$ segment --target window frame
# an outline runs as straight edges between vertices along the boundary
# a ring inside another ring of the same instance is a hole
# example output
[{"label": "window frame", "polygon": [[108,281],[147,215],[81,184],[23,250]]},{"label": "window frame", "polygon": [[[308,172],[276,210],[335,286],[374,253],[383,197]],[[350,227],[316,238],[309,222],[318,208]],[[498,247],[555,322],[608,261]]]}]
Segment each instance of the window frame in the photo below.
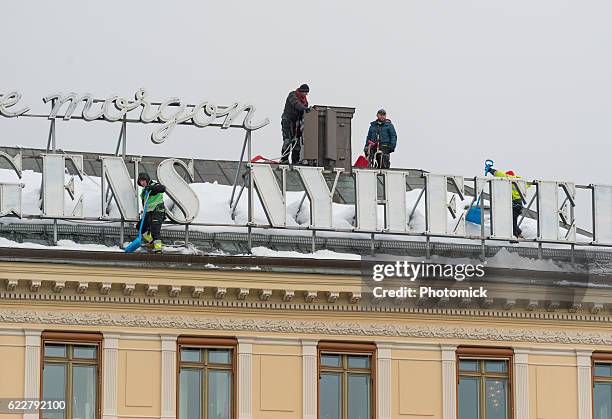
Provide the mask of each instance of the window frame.
[{"label": "window frame", "polygon": [[612,383],[612,377],[607,377],[604,379],[597,379],[597,376],[595,374],[595,364],[600,363],[608,363],[612,364],[612,353],[606,352],[593,352],[591,356],[591,386],[592,415],[593,419],[595,419],[595,402],[594,398],[595,392],[595,383],[600,382]]},{"label": "window frame", "polygon": [[[456,349],[456,384],[455,388],[456,400],[456,415],[459,419],[459,384],[461,376],[460,361],[468,359],[481,360],[503,360],[508,362],[508,370],[507,374],[508,384],[508,419],[514,419],[515,415],[514,396],[514,351],[510,348],[475,347],[465,346],[461,346]],[[478,377],[487,376],[487,373],[479,373]],[[490,377],[494,377],[499,374],[492,373]]]},{"label": "window frame", "polygon": [[[41,334],[39,383],[39,394],[44,397],[43,393],[45,356],[45,345],[48,343],[55,343],[76,346],[80,344],[91,345],[95,345],[97,349],[95,361],[96,369],[96,396],[95,419],[102,419],[102,388],[103,384],[102,375],[103,370],[102,366],[103,337],[102,333],[88,332],[60,331],[43,331]],[[68,418],[68,412],[72,413],[72,402],[69,398],[70,394],[66,395],[66,412],[65,416]],[[43,412],[41,409],[38,415],[39,419],[42,419]],[[72,384],[67,384],[66,392],[68,388],[72,389]],[[72,365],[72,359],[67,362]],[[84,363],[89,365],[93,365],[93,363]]]},{"label": "window frame", "polygon": [[[236,338],[216,337],[186,336],[178,336],[177,341],[176,366],[176,392],[175,396],[176,418],[180,418],[180,384],[181,360],[181,347],[207,349],[232,349],[231,362],[231,367],[226,369],[232,372],[232,381],[231,407],[232,411],[230,417],[232,419],[237,419],[238,399],[237,362],[238,360],[237,348],[238,342]],[[207,396],[202,388],[202,399],[201,404],[204,405],[204,396]]]},{"label": "window frame", "polygon": [[[317,419],[320,419],[320,385],[322,369],[326,369],[321,363],[321,354],[353,355],[370,355],[370,384],[371,392],[370,397],[371,415],[371,419],[377,419],[377,384],[376,375],[377,353],[377,348],[375,344],[371,343],[339,342],[335,341],[320,341],[317,347],[317,408]],[[359,371],[359,368],[354,369]],[[343,407],[345,402],[343,401]]]}]

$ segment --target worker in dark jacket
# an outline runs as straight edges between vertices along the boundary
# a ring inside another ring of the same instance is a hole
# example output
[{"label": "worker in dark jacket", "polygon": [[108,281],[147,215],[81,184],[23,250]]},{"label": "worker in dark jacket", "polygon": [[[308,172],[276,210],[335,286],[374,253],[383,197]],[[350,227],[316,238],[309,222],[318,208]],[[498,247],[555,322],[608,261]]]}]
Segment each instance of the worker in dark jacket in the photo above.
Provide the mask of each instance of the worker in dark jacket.
[{"label": "worker in dark jacket", "polygon": [[154,252],[162,252],[161,229],[165,217],[164,194],[166,190],[165,186],[155,181],[151,180],[150,176],[146,173],[140,173],[137,181],[138,185],[142,187],[141,196],[142,203],[144,208],[146,201],[146,213],[143,215],[144,219],[142,231],[144,232],[142,236],[149,248],[152,248]]},{"label": "worker in dark jacket", "polygon": [[288,164],[291,156],[291,164],[299,164],[301,147],[303,140],[303,135],[304,113],[310,111],[308,104],[307,97],[309,90],[308,84],[303,84],[297,89],[289,93],[285,103],[284,110],[281,117],[281,123],[283,142],[281,153],[281,164]]},{"label": "worker in dark jacket", "polygon": [[[376,120],[372,121],[369,128],[364,149],[368,161],[375,162],[378,168],[386,169],[390,167],[390,153],[395,151],[397,140],[397,134],[391,120],[387,119],[385,109],[378,110]],[[380,153],[376,154],[379,149]]]}]

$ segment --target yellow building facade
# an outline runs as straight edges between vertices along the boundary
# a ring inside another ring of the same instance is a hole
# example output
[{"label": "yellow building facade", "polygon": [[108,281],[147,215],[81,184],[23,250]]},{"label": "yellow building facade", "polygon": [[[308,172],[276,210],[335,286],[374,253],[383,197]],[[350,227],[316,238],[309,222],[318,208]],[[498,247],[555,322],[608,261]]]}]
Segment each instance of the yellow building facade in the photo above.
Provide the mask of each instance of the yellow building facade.
[{"label": "yellow building facade", "polygon": [[[566,304],[571,298],[558,297],[549,285],[523,289],[506,283],[490,284],[491,299],[485,302],[463,301],[463,305],[373,301],[362,289],[358,262],[252,258],[206,258],[157,256],[106,256],[93,253],[75,259],[72,251],[25,251],[3,257],[0,267],[0,398],[65,399],[66,409],[59,413],[41,411],[41,418],[119,419],[154,418],[313,419],[317,418],[436,419],[492,418],[533,419],[611,419],[606,393],[612,388],[612,329],[609,303],[612,292],[604,287],[584,290],[580,303]],[[37,418],[39,412],[4,413],[0,418]]]}]

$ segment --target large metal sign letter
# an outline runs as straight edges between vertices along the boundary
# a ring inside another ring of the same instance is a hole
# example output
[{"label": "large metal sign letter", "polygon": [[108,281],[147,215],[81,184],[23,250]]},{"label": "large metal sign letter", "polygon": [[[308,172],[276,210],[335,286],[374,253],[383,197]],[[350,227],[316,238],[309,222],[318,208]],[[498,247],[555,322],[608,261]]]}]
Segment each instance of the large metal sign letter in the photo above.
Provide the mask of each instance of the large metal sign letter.
[{"label": "large metal sign letter", "polygon": [[408,231],[408,225],[406,205],[406,179],[409,173],[408,171],[386,170],[381,170],[384,177],[385,193],[385,231],[393,233],[404,233]]},{"label": "large metal sign letter", "polygon": [[[464,188],[463,177],[459,176],[450,176],[424,173],[426,191],[425,195],[426,201],[426,232],[431,235],[444,235],[461,236],[465,235],[465,222],[464,211],[459,212],[457,205],[457,195],[462,201],[464,198]],[[449,201],[448,197],[448,187],[449,181],[453,187],[455,193]],[[452,219],[447,218],[450,212]],[[454,225],[448,223],[454,220]]]},{"label": "large metal sign letter", "polygon": [[286,227],[286,208],[285,191],[280,189],[278,183],[270,165],[266,164],[259,164],[255,163],[250,165],[255,188],[262,204],[264,211],[269,222],[272,227]]},{"label": "large metal sign letter", "polygon": [[[310,217],[311,227],[322,229],[332,229],[332,206],[333,190],[330,190],[324,177],[322,167],[302,167],[298,166],[294,168],[299,174],[310,202]],[[337,178],[342,170],[339,170],[336,175]]]},{"label": "large metal sign letter", "polygon": [[100,159],[102,163],[101,189],[102,197],[102,211],[101,218],[104,219],[108,218],[105,206],[105,188],[105,181],[108,180],[109,185],[119,209],[122,219],[128,221],[134,221],[138,220],[137,194],[124,161],[122,157],[115,157],[101,156]]},{"label": "large metal sign letter", "polygon": [[[13,214],[21,218],[22,204],[22,189],[24,185],[20,183],[0,183],[0,217],[11,214]],[[22,157],[20,152],[14,158],[4,152],[0,151],[0,159],[5,159],[9,163],[20,179],[22,178]]]},{"label": "large metal sign letter", "polygon": [[194,179],[193,161],[189,166],[179,159],[174,158],[170,158],[161,162],[157,169],[157,176],[160,182],[167,187],[167,194],[179,209],[179,212],[168,208],[167,213],[169,218],[178,223],[185,224],[191,223],[199,211],[199,201],[198,197],[185,180],[180,176],[176,170],[175,165],[183,166],[193,183]]},{"label": "large metal sign letter", "polygon": [[[70,159],[76,168],[79,178],[83,181],[83,157],[79,155],[49,154],[43,154],[43,218],[83,218],[83,197],[82,195],[75,199],[74,192],[74,177],[66,185],[65,181],[65,165],[66,159]],[[67,190],[72,200],[77,201],[70,215],[65,213],[65,197],[64,190]]]},{"label": "large metal sign letter", "polygon": [[4,94],[0,93],[0,116],[9,117],[7,118],[16,117],[22,115],[28,112],[30,108],[26,107],[19,110],[13,111],[7,109],[14,106],[21,100],[21,95],[18,91],[14,91],[9,93]]},{"label": "large metal sign letter", "polygon": [[593,229],[594,235],[593,244],[598,245],[612,245],[612,186],[608,185],[591,185],[593,195]]},{"label": "large metal sign letter", "polygon": [[[551,181],[541,181],[537,180],[535,183],[537,187],[538,230],[538,240],[545,241],[575,241],[576,232],[573,211],[573,207],[575,204],[575,187],[573,183],[562,183]],[[559,225],[560,217],[569,227],[568,231],[566,235],[562,235]],[[561,187],[565,194],[565,198],[560,207],[559,202],[559,188]]]},{"label": "large metal sign letter", "polygon": [[356,231],[377,232],[377,219],[378,197],[377,192],[378,178],[379,170],[356,169],[352,170],[355,175],[356,203]]},{"label": "large metal sign letter", "polygon": [[512,183],[509,179],[503,178],[488,179],[490,192],[491,210],[491,237],[498,239],[505,239],[509,240],[513,239],[512,208]]}]

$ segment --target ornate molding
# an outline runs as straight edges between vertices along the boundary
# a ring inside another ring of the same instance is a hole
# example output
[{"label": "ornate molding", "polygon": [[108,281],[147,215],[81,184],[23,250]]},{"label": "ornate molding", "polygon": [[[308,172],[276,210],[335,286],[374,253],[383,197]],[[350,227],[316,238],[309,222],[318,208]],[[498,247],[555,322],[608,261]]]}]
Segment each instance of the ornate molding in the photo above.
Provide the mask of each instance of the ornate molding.
[{"label": "ornate molding", "polygon": [[12,323],[48,325],[64,325],[106,327],[128,327],[166,329],[216,330],[261,333],[290,333],[314,335],[332,335],[374,337],[395,337],[464,340],[480,340],[506,342],[550,343],[563,344],[612,345],[612,332],[590,332],[575,330],[543,330],[512,327],[506,328],[431,325],[418,324],[414,325],[406,325],[371,323],[357,323],[333,321],[234,318],[213,316],[136,314],[109,312],[42,311],[33,310],[0,310],[0,323]]},{"label": "ornate molding", "polygon": [[150,305],[184,306],[195,307],[225,307],[251,309],[278,310],[289,310],[349,312],[373,312],[417,314],[432,316],[474,317],[487,318],[501,318],[544,321],[548,320],[561,321],[603,323],[612,323],[612,315],[600,312],[596,314],[590,312],[562,311],[529,311],[507,306],[500,308],[459,308],[445,307],[403,306],[399,304],[384,305],[379,301],[372,301],[372,304],[358,304],[358,299],[341,304],[317,303],[303,303],[293,300],[295,291],[285,291],[281,301],[234,300],[224,299],[226,288],[213,289],[215,299],[201,299],[204,292],[204,287],[195,287],[192,292],[192,298],[164,298],[157,295],[133,295],[135,285],[129,283],[123,290],[124,295],[109,295],[111,284],[104,284],[100,290],[103,295],[71,294],[62,293],[58,294],[37,293],[6,291],[0,291],[0,300],[41,301],[66,302],[73,304],[77,302],[86,303]]}]

